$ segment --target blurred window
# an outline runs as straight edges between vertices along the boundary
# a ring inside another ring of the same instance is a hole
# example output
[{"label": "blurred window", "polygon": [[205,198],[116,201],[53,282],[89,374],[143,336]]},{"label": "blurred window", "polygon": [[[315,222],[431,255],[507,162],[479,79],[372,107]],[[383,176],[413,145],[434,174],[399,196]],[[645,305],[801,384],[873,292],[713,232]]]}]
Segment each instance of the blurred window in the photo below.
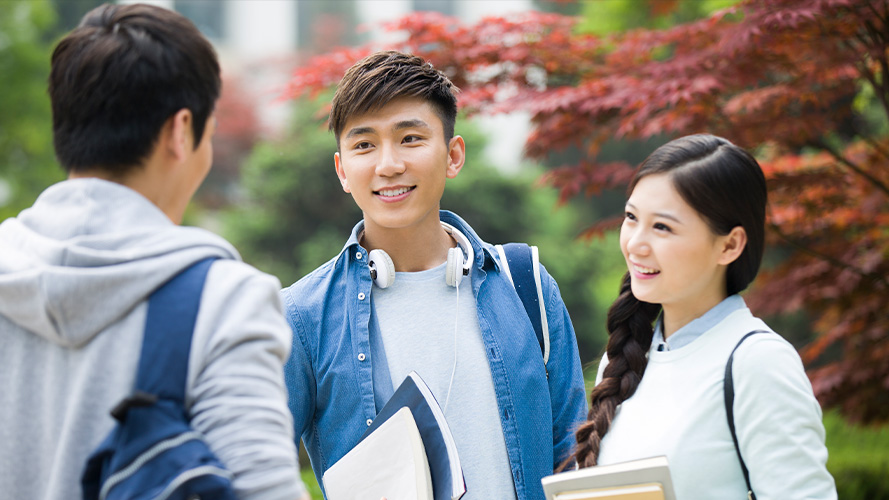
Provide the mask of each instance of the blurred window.
[{"label": "blurred window", "polygon": [[451,16],[456,15],[455,0],[413,0],[413,7],[415,11],[432,11]]},{"label": "blurred window", "polygon": [[306,1],[298,1],[296,10],[297,20],[297,46],[312,53],[322,53],[333,50],[338,47],[358,45],[368,41],[366,35],[358,32],[357,28],[360,24],[357,18],[355,0],[339,0],[334,2]]},{"label": "blurred window", "polygon": [[213,41],[221,41],[225,39],[225,29],[224,31],[226,9],[223,0],[176,0],[174,3],[174,9],[181,14],[191,20],[204,35]]}]

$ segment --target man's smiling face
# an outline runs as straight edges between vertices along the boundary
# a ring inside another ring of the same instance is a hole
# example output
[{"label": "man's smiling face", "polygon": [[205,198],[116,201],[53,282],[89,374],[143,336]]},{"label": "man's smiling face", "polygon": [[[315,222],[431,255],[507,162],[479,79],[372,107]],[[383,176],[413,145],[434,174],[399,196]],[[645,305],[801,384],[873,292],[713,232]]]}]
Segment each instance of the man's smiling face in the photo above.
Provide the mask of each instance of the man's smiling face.
[{"label": "man's smiling face", "polygon": [[447,178],[455,178],[463,164],[464,154],[463,139],[457,136],[445,142],[442,122],[429,103],[419,98],[399,98],[372,112],[351,117],[346,122],[340,137],[340,152],[335,155],[336,171],[344,190],[351,194],[363,212],[367,229],[404,229],[439,220],[438,209]]}]

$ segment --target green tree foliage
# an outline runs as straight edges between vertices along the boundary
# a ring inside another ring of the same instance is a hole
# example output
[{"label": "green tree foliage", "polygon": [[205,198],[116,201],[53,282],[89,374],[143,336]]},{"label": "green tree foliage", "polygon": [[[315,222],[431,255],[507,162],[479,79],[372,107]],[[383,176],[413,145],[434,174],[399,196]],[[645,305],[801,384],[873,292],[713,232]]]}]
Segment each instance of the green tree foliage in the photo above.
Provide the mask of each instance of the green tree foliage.
[{"label": "green tree foliage", "polygon": [[581,33],[590,33],[598,35],[606,35],[638,28],[649,28],[666,29],[678,24],[692,21],[705,17],[715,11],[737,4],[740,0],[597,0],[590,2],[581,2],[580,19],[575,29]]},{"label": "green tree foliage", "polygon": [[283,284],[288,285],[338,253],[352,227],[362,216],[349,195],[343,192],[335,173],[333,157],[336,147],[334,138],[313,115],[311,107],[303,103],[297,106],[293,128],[284,140],[259,143],[242,167],[242,186],[245,196],[245,201],[229,211],[225,219],[225,233],[243,254],[245,260],[279,277]]},{"label": "green tree foliage", "polygon": [[48,39],[55,22],[55,13],[49,1],[35,0],[26,2],[0,2],[0,95],[0,180],[0,221],[15,214],[32,204],[38,193],[51,184],[62,179],[65,175],[56,163],[52,143],[52,126],[50,105],[46,90],[50,64],[51,45]]}]

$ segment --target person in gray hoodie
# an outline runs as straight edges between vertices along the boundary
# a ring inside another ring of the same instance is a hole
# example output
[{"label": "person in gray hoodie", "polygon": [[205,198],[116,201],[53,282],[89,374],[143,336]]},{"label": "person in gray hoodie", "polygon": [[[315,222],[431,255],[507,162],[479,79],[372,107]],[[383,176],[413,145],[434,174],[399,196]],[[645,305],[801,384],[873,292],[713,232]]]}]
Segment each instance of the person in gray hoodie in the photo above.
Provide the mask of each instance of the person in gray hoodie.
[{"label": "person in gray hoodie", "polygon": [[243,499],[294,499],[303,495],[282,371],[291,343],[291,331],[282,316],[278,280],[242,263],[236,250],[223,239],[201,229],[179,226],[188,202],[211,167],[215,104],[221,85],[216,52],[191,22],[173,11],[145,5],[104,5],[92,11],[54,48],[49,86],[56,154],[69,179],[47,188],[30,208],[0,224],[0,497],[7,499],[80,499],[80,478],[87,458],[115,424],[108,411],[131,392],[140,351],[149,295],[167,280],[199,260],[216,256],[202,294],[188,366],[186,405],[192,424],[234,476],[234,488]]}]

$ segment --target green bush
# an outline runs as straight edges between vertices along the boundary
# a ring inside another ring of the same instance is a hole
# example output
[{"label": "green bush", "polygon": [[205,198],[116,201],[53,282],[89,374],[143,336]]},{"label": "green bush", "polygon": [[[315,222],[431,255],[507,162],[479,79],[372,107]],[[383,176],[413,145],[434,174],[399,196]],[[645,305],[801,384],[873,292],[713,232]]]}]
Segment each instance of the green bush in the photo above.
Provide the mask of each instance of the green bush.
[{"label": "green bush", "polygon": [[838,413],[832,411],[825,413],[824,420],[829,456],[827,465],[836,482],[839,500],[889,500],[889,426],[871,427],[852,425],[845,421]]},{"label": "green bush", "polygon": [[323,500],[323,495],[313,472],[310,466],[306,465],[306,468],[301,469],[301,477],[307,488],[311,499],[314,500]]}]

